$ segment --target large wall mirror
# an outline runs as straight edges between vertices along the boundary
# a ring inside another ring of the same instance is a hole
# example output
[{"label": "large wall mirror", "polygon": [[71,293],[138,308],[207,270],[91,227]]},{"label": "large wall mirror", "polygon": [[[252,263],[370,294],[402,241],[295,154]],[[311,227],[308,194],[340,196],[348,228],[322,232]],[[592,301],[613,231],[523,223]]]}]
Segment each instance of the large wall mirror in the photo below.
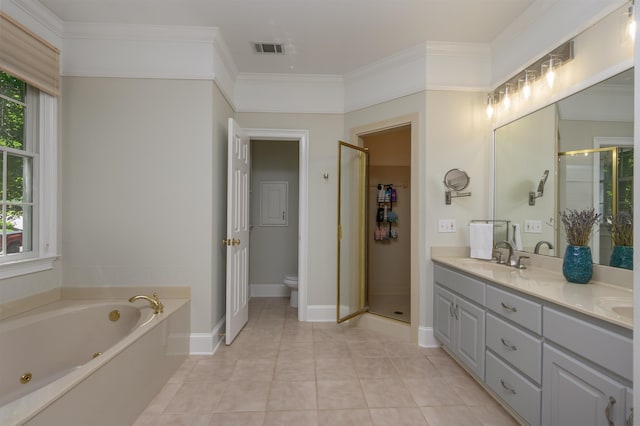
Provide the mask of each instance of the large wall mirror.
[{"label": "large wall mirror", "polygon": [[[594,230],[591,239],[591,247],[594,263],[608,266],[613,244],[610,221],[619,211],[632,215],[633,197],[633,95],[634,89],[633,70],[631,69],[526,116],[520,118],[495,130],[495,178],[494,219],[509,220],[509,238],[519,242],[521,250],[562,257],[566,243],[559,215],[566,209],[578,209],[595,208],[604,218],[601,225]],[[546,170],[550,171],[545,181],[541,180]],[[541,184],[545,191],[539,193]]]}]

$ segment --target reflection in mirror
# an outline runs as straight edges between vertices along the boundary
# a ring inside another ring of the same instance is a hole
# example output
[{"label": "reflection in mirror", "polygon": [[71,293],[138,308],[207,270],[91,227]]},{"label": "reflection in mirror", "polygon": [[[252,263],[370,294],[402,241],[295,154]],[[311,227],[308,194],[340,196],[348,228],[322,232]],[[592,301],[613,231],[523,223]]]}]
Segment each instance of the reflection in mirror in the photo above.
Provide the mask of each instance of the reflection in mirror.
[{"label": "reflection in mirror", "polygon": [[[523,250],[533,252],[537,246],[540,253],[563,257],[566,241],[558,219],[564,209],[584,209],[595,207],[605,220],[592,236],[591,244],[594,262],[608,266],[613,243],[610,224],[617,212],[627,212],[632,218],[633,184],[633,70],[629,70],[495,130],[495,175],[494,218],[509,220],[521,229]],[[550,170],[549,175],[544,187],[544,197],[536,198],[534,205],[530,205],[527,194],[536,192],[541,184],[539,179],[541,170]]]}]

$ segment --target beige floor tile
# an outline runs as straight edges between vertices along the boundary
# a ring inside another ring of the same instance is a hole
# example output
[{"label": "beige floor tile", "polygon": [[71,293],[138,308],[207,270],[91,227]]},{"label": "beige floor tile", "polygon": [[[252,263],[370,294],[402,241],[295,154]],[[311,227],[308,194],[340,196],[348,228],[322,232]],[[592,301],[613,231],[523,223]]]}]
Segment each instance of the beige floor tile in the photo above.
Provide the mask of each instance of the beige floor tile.
[{"label": "beige floor tile", "polygon": [[494,402],[494,400],[473,378],[468,375],[464,376],[457,376],[445,377],[446,380],[467,406],[473,406],[490,404]]},{"label": "beige floor tile", "polygon": [[433,356],[427,358],[434,366],[441,376],[467,376],[468,374],[460,365],[449,356]]},{"label": "beige floor tile", "polygon": [[232,381],[228,382],[227,386],[215,410],[216,412],[265,411],[267,403],[269,391],[271,385],[271,381],[246,381]]},{"label": "beige floor tile", "polygon": [[426,348],[422,348],[416,345],[411,343],[399,342],[394,342],[390,341],[384,346],[387,352],[387,356],[391,358],[408,357],[423,357],[427,355]]},{"label": "beige floor tile", "polygon": [[284,358],[278,358],[275,370],[274,379],[276,381],[314,381],[316,377],[315,374],[315,364],[313,358],[309,359],[291,360]]},{"label": "beige floor tile", "polygon": [[353,358],[357,374],[360,379],[375,379],[393,377],[398,377],[398,371],[394,366],[392,362],[389,358],[371,358],[355,357]]},{"label": "beige floor tile", "polygon": [[237,361],[236,359],[213,358],[213,357],[208,359],[199,360],[185,378],[185,381],[190,382],[204,381],[211,382],[224,382],[230,379]]},{"label": "beige floor tile", "polygon": [[273,411],[267,412],[265,417],[264,426],[314,426],[318,425],[318,416],[317,411],[313,410],[311,411]]},{"label": "beige floor tile", "polygon": [[353,360],[349,357],[342,358],[319,358],[315,360],[315,371],[317,380],[356,380],[357,378],[356,371]]},{"label": "beige floor tile", "polygon": [[387,357],[387,351],[385,347],[385,344],[379,341],[353,341],[349,340],[348,343],[350,352],[353,357],[370,358],[380,358]]},{"label": "beige floor tile", "polygon": [[404,378],[403,380],[407,388],[418,406],[464,405],[463,401],[445,378]]},{"label": "beige floor tile", "polygon": [[318,422],[319,426],[368,426],[373,425],[371,417],[368,409],[343,409],[339,410],[318,410]]},{"label": "beige floor tile", "polygon": [[323,358],[349,358],[351,355],[348,344],[344,341],[314,341],[314,356],[316,359]]},{"label": "beige floor tile", "polygon": [[185,414],[167,414],[159,418],[155,424],[157,426],[210,426],[211,415]]},{"label": "beige floor tile", "polygon": [[318,409],[336,409],[359,408],[366,408],[367,406],[359,381],[355,380],[345,380],[319,381],[317,383],[317,387]]},{"label": "beige floor tile", "polygon": [[398,378],[386,378],[384,379],[361,379],[360,382],[369,408],[390,407],[416,407],[416,403],[402,381]]},{"label": "beige floor tile", "polygon": [[236,363],[232,374],[230,380],[235,381],[269,381],[273,379],[274,372],[276,363],[276,359],[239,359]]},{"label": "beige floor tile", "polygon": [[172,376],[169,380],[169,382],[176,383],[182,383],[187,375],[188,375],[197,362],[197,358],[189,356]]},{"label": "beige floor tile", "polygon": [[284,382],[274,381],[271,385],[267,406],[267,410],[317,410],[316,385],[315,381],[294,381]]},{"label": "beige floor tile", "polygon": [[440,377],[440,373],[436,367],[425,357],[405,357],[403,358],[390,358],[393,364],[401,377],[422,377],[426,378],[431,377]]},{"label": "beige floor tile", "polygon": [[190,383],[188,382],[183,384],[165,408],[164,413],[170,413],[177,414],[181,413],[198,414],[209,414],[213,412],[221,397],[225,389],[225,384],[217,383],[200,383],[202,382]]},{"label": "beige floor tile", "polygon": [[265,412],[229,412],[225,413],[215,413],[211,416],[211,420],[209,426],[262,426],[264,422]]},{"label": "beige floor tile", "polygon": [[373,408],[369,410],[375,426],[429,426],[426,421],[420,409],[418,408]]},{"label": "beige floor tile", "polygon": [[483,426],[480,422],[469,409],[469,408],[463,405],[461,406],[450,406],[428,407],[422,407],[420,408],[429,425],[432,426]]},{"label": "beige floor tile", "polygon": [[517,426],[519,423],[498,404],[494,402],[492,404],[468,407],[475,418],[479,420],[483,426]]}]

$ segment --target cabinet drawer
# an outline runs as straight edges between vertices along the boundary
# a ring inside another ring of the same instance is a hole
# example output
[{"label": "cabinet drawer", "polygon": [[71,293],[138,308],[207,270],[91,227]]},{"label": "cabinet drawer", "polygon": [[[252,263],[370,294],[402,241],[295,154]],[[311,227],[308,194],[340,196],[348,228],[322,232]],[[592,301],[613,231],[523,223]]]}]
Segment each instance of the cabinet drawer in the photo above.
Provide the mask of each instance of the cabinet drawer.
[{"label": "cabinet drawer", "polygon": [[543,321],[544,337],[619,375],[632,382],[633,374],[633,343],[631,337],[626,336],[607,328],[586,321],[551,308],[545,307]]},{"label": "cabinet drawer", "polygon": [[508,362],[539,384],[541,383],[542,375],[542,339],[536,337],[519,329],[494,315],[489,313],[486,320],[486,345]]},{"label": "cabinet drawer", "polygon": [[485,302],[485,283],[436,264],[434,267],[434,281],[442,286],[455,292],[480,305],[484,306]]},{"label": "cabinet drawer", "polygon": [[530,382],[509,366],[489,351],[486,352],[486,383],[496,394],[531,425],[540,425],[541,390]]},{"label": "cabinet drawer", "polygon": [[492,286],[487,286],[486,291],[486,306],[493,311],[502,316],[540,335],[542,334],[542,305],[520,296],[499,289]]}]

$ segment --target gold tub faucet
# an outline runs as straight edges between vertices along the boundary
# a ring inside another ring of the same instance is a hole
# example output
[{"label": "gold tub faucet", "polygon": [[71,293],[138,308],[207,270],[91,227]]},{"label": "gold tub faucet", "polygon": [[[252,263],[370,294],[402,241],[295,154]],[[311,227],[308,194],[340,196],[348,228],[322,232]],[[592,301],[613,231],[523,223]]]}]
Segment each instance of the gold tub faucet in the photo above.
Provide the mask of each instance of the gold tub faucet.
[{"label": "gold tub faucet", "polygon": [[159,299],[157,293],[153,293],[151,297],[144,295],[136,295],[130,298],[128,302],[134,302],[140,299],[147,300],[151,305],[155,312],[155,314],[159,314],[163,312],[164,306]]}]

